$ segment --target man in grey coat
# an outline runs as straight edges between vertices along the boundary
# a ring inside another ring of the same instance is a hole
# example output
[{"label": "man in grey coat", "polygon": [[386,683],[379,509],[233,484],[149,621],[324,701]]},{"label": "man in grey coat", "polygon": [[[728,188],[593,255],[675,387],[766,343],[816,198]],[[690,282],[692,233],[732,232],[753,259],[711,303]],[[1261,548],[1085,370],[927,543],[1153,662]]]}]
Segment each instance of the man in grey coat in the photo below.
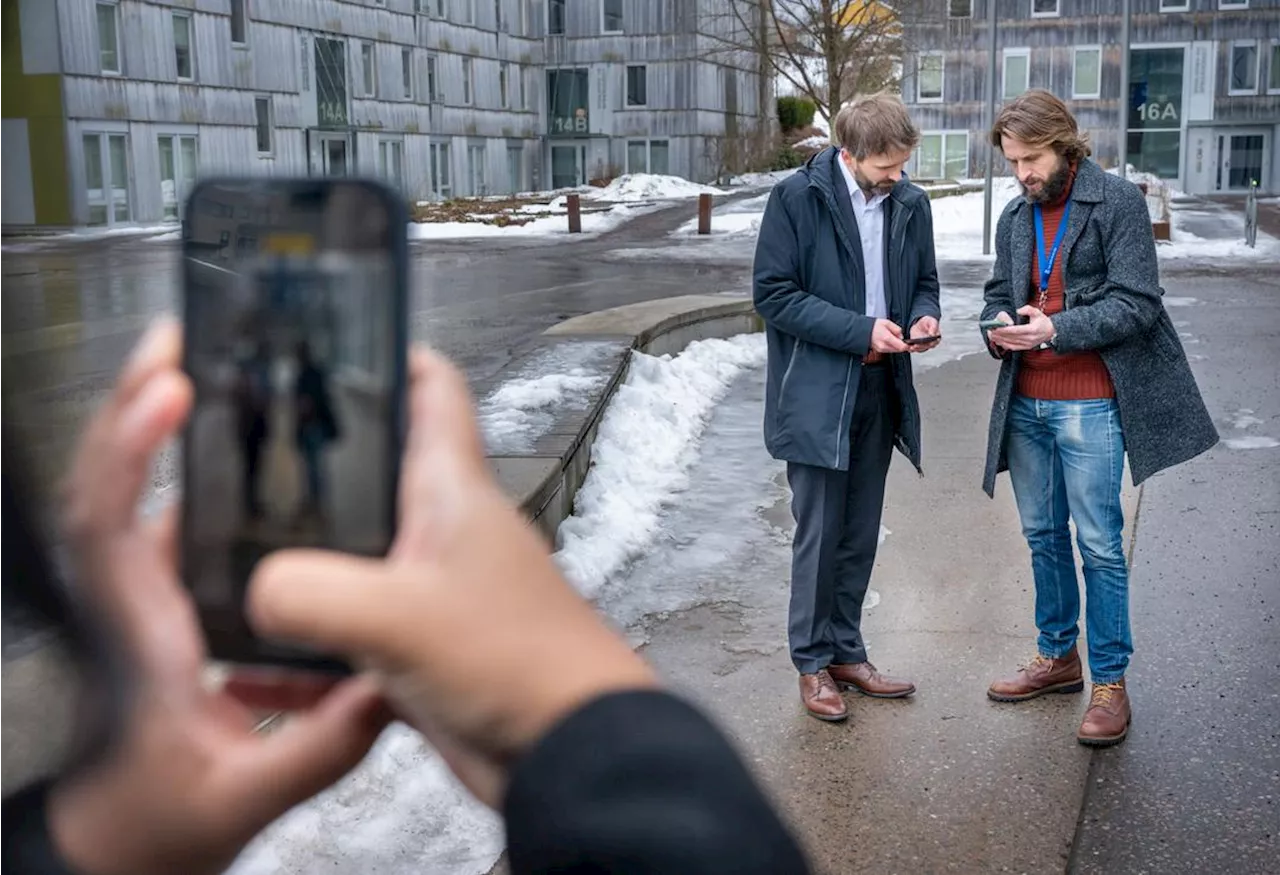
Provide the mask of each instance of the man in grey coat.
[{"label": "man in grey coat", "polygon": [[1132,715],[1124,679],[1132,651],[1120,491],[1126,451],[1135,485],[1157,472],[1201,454],[1217,443],[1217,433],[1204,404],[1176,332],[1163,305],[1155,245],[1144,195],[1133,183],[1099,168],[1066,105],[1048,91],[1034,90],[1005,105],[992,128],[991,142],[1008,159],[1025,195],[1010,202],[997,224],[994,274],[986,284],[982,331],[992,354],[1002,360],[991,418],[984,488],[992,496],[997,473],[1008,470],[1032,561],[1038,653],[1025,667],[990,685],[989,698],[1014,703],[1049,693],[1071,693],[1083,690],[1083,673],[1076,646],[1081,602],[1067,520],[1075,520],[1087,598],[1088,655],[1093,694],[1076,737],[1081,744],[1101,747],[1124,741]]},{"label": "man in grey coat", "polygon": [[899,99],[879,94],[845,107],[835,119],[834,130],[842,146],[817,153],[798,173],[779,183],[771,194],[760,229],[754,265],[753,300],[766,325],[768,356],[764,436],[771,455],[786,462],[795,520],[789,623],[790,652],[800,676],[801,701],[812,716],[829,721],[845,720],[848,712],[839,688],[855,689],[873,697],[901,697],[915,692],[912,682],[883,676],[868,660],[860,629],[861,610],[877,548],[886,476],[895,446],[920,468],[920,420],[908,353],[929,350],[938,344],[940,311],[929,198],[905,179],[902,171],[920,137]]}]

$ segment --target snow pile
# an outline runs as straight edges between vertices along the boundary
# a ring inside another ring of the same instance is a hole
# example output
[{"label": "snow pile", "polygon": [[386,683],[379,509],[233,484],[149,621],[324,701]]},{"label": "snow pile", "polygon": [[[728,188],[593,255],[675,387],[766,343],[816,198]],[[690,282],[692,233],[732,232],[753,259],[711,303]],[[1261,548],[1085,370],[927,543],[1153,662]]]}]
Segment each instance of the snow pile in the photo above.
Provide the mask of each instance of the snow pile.
[{"label": "snow pile", "polygon": [[828,136],[811,136],[792,144],[794,148],[805,148],[819,150],[832,145]]},{"label": "snow pile", "polygon": [[[410,240],[429,240],[527,236],[559,236],[568,234],[567,214],[561,198],[539,211],[556,213],[537,218],[524,224],[502,226],[480,222],[410,222],[408,235]],[[609,209],[594,211],[583,209],[581,216],[582,235],[599,234],[616,228],[646,211],[642,208],[618,204]]]},{"label": "snow pile", "polygon": [[588,598],[594,597],[608,578],[645,550],[654,538],[662,508],[688,486],[688,469],[697,457],[696,444],[716,403],[739,374],[764,362],[767,348],[763,334],[745,334],[728,340],[712,339],[693,342],[680,355],[655,357],[635,352],[626,381],[617,391],[602,419],[592,453],[592,468],[575,500],[575,514],[560,525],[556,559],[571,582]]},{"label": "snow pile", "polygon": [[751,172],[729,178],[729,182],[731,186],[751,188],[771,186],[797,172],[801,168],[797,167],[779,171],[761,172]]},{"label": "snow pile", "polygon": [[687,180],[680,177],[665,175],[639,173],[624,175],[616,178],[603,188],[597,189],[589,196],[594,199],[616,202],[633,202],[692,198],[704,193],[716,195],[726,193],[721,189]]}]

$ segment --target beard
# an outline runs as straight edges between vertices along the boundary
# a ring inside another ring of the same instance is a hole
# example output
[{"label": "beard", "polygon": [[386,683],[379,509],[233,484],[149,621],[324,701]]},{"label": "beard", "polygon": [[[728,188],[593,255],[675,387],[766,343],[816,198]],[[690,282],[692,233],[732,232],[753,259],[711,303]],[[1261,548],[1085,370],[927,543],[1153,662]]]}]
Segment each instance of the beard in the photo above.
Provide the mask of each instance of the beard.
[{"label": "beard", "polygon": [[881,195],[890,193],[897,183],[897,180],[885,180],[879,183],[874,183],[863,175],[860,170],[854,169],[853,172],[854,178],[858,185],[865,195],[869,198],[875,195]]},{"label": "beard", "polygon": [[1071,169],[1069,163],[1063,158],[1059,157],[1057,166],[1041,184],[1038,191],[1033,192],[1029,190],[1026,184],[1020,183],[1024,196],[1029,202],[1045,204],[1058,202],[1066,192],[1071,180]]}]

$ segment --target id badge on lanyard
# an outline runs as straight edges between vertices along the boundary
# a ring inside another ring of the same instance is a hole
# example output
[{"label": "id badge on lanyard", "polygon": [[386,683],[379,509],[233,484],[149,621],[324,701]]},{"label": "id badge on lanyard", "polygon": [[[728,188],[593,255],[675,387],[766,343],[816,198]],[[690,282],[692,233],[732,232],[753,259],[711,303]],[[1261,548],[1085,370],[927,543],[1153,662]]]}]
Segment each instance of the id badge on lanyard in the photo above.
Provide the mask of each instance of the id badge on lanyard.
[{"label": "id badge on lanyard", "polygon": [[1040,203],[1034,206],[1034,217],[1038,257],[1040,266],[1039,289],[1040,294],[1038,308],[1043,311],[1046,304],[1048,287],[1054,264],[1067,229],[1071,206],[1070,200],[1068,200],[1050,251],[1046,252],[1043,216]]}]

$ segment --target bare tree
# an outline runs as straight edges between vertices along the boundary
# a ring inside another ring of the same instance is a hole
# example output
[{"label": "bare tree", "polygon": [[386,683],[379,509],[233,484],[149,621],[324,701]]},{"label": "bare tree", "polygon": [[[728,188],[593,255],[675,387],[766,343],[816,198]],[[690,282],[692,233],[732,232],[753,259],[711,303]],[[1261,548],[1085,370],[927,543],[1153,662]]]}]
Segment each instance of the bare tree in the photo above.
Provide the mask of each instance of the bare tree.
[{"label": "bare tree", "polygon": [[928,0],[742,0],[717,0],[713,15],[729,18],[727,25],[710,29],[729,51],[762,54],[771,74],[775,73],[815,103],[821,115],[829,119],[854,95],[898,87],[904,46],[901,19],[924,9]]}]

